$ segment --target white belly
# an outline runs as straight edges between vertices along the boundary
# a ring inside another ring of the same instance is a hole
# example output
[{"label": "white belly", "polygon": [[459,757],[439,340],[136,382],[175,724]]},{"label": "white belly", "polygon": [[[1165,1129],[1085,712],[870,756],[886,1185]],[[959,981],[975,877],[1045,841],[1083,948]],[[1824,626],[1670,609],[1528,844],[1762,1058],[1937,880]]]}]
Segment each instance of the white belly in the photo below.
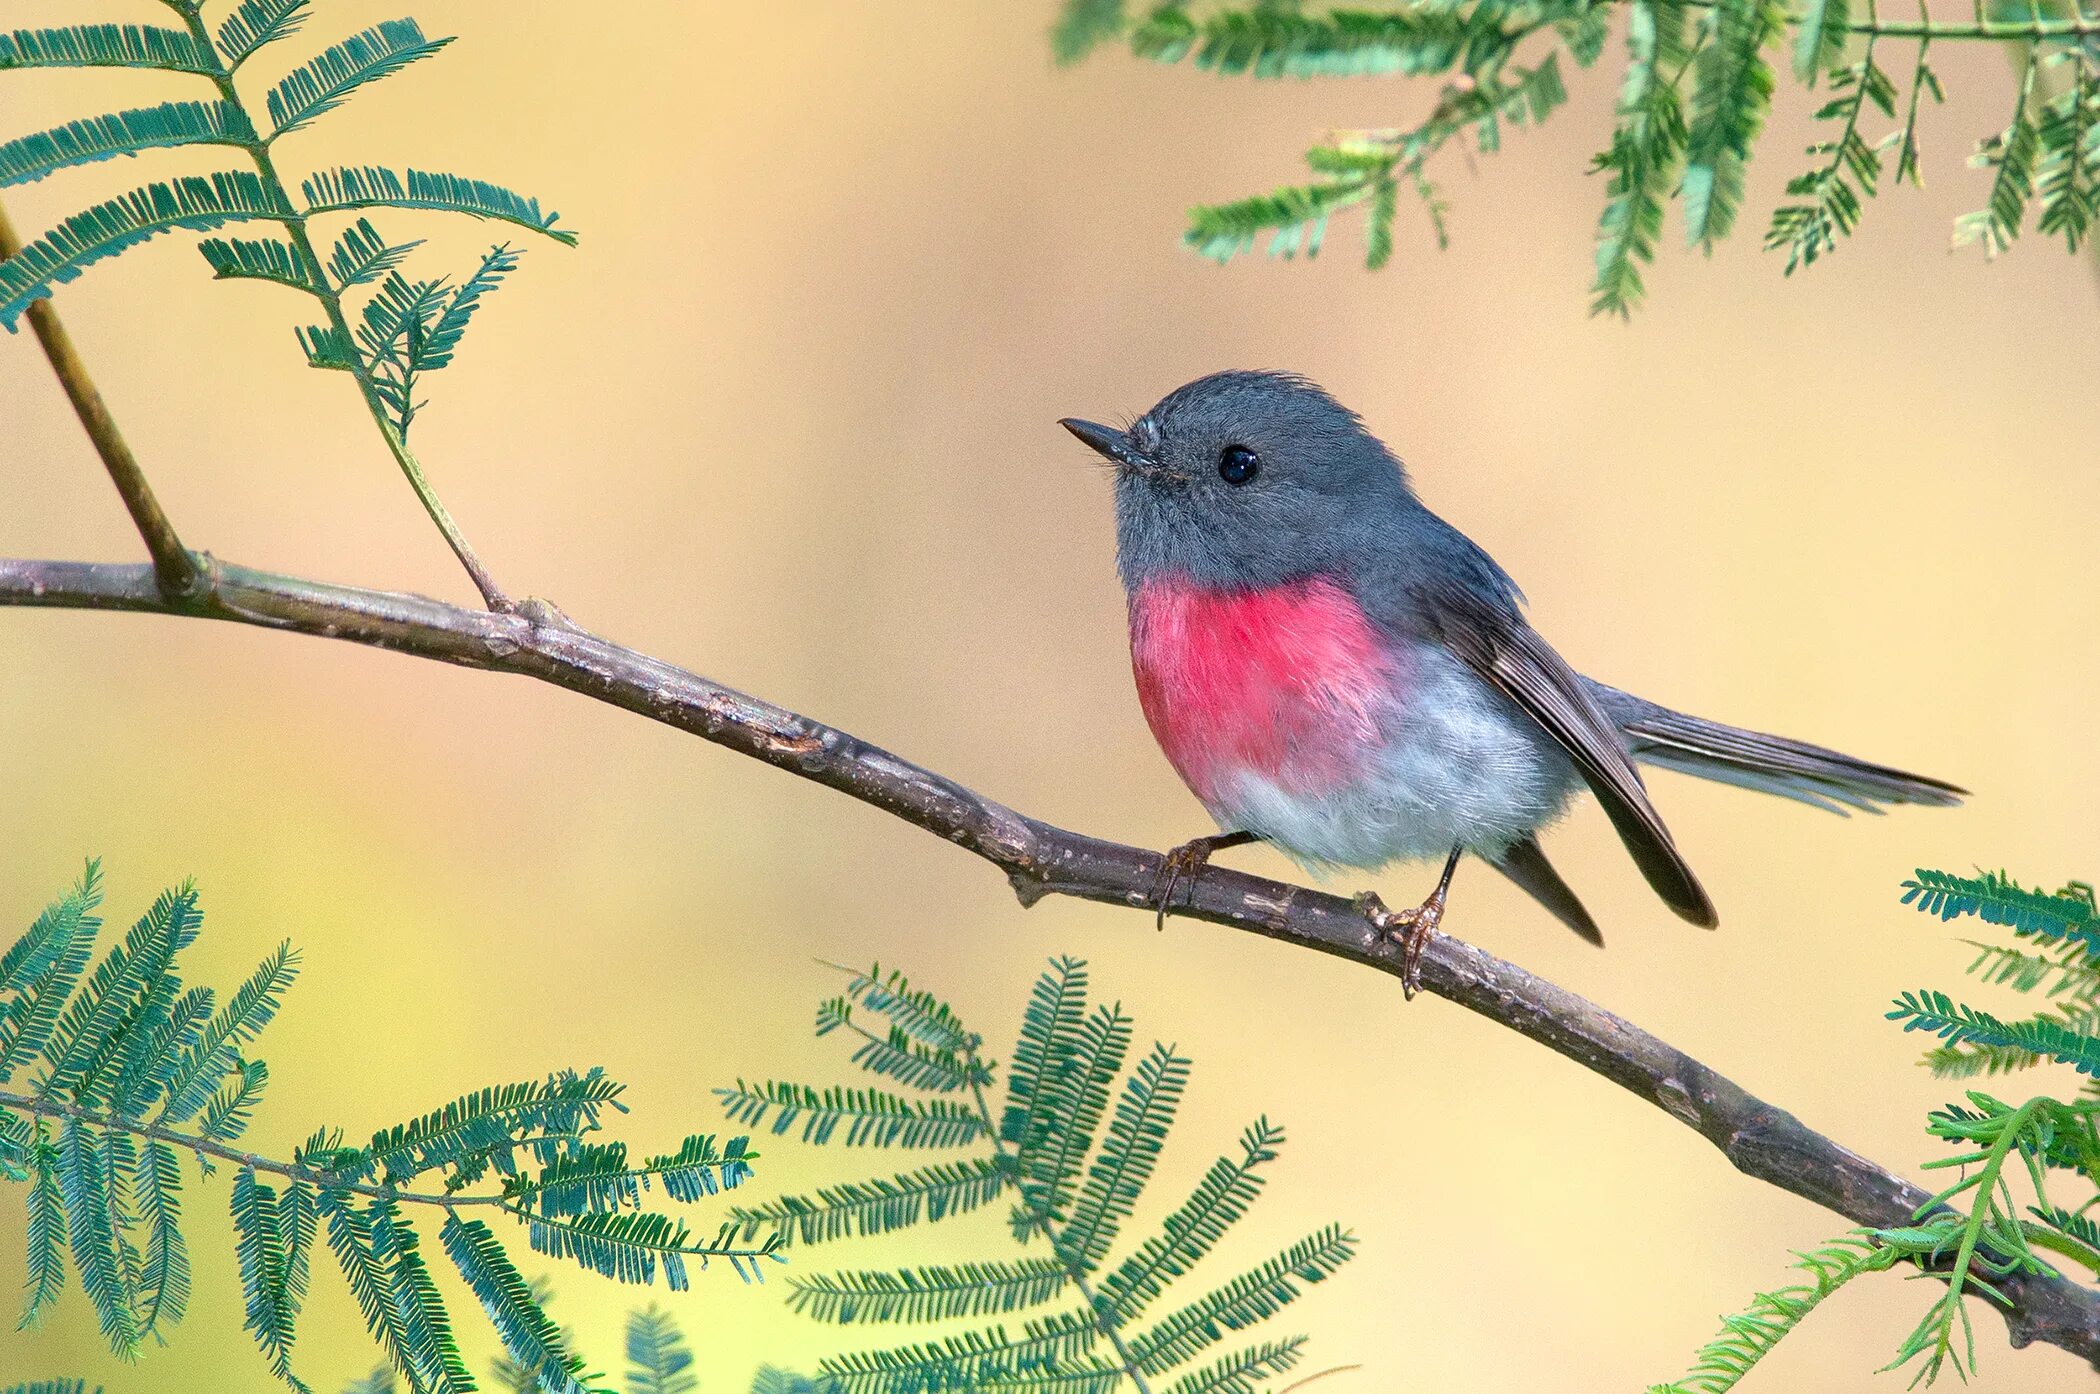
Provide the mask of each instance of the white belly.
[{"label": "white belly", "polygon": [[1294,791],[1250,770],[1222,780],[1209,809],[1223,829],[1255,832],[1314,870],[1340,866],[1373,869],[1398,860],[1442,859],[1456,846],[1492,857],[1560,815],[1580,781],[1562,748],[1457,660],[1440,650],[1420,647],[1409,654],[1405,704],[1381,716],[1382,746],[1369,754],[1363,774],[1330,793]]}]

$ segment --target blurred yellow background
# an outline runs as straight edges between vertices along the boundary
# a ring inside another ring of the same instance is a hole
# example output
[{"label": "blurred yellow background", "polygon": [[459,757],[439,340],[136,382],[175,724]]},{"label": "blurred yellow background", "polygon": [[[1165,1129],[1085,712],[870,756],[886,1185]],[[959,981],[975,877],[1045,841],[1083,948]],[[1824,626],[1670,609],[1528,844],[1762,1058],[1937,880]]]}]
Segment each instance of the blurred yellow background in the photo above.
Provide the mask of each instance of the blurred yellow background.
[{"label": "blurred yellow background", "polygon": [[[1184,205],[1298,178],[1297,152],[1326,125],[1403,123],[1435,98],[1423,83],[1237,83],[1108,56],[1063,74],[1047,58],[1047,3],[510,5],[424,0],[414,12],[461,43],[286,145],[290,167],[366,160],[475,174],[539,195],[585,235],[579,251],[538,244],[433,389],[416,441],[441,493],[507,587],[553,598],[587,626],[842,726],[1048,820],[1158,847],[1207,829],[1145,732],[1130,686],[1104,478],[1054,419],[1136,412],[1188,377],[1225,366],[1288,366],[1325,382],[1404,454],[1429,502],[1494,551],[1530,592],[1541,627],[1586,671],[1692,711],[1831,743],[1973,786],[1970,808],[1854,821],[1660,774],[1657,798],[1724,912],[1720,933],[1688,931],[1654,901],[1592,806],[1550,840],[1613,942],[1594,953],[1490,875],[1462,873],[1450,928],[1620,1011],[1852,1146],[1901,1169],[1932,1155],[1921,1116],[1947,1096],[1880,1012],[1895,991],[1960,978],[1958,935],[1895,905],[1913,866],[2003,865],[2040,880],[2097,875],[2093,520],[2100,512],[2093,271],[2036,239],[1996,264],[1945,252],[1949,219],[1986,195],[1962,157],[2010,106],[2002,54],[1945,52],[1950,103],[1926,118],[1928,191],[1888,193],[1837,257],[1788,282],[1756,240],[1810,133],[1811,100],[1791,88],[1755,162],[1744,229],[1708,261],[1669,245],[1632,327],[1587,318],[1585,290],[1618,47],[1547,128],[1482,161],[1446,160],[1451,250],[1404,203],[1393,268],[1367,276],[1353,219],[1318,263],[1206,265],[1177,246]],[[1054,899],[1023,914],[996,873],[934,839],[814,786],[560,691],[342,646],[175,620],[0,609],[0,920],[13,935],[91,852],[107,858],[113,921],[186,874],[201,880],[209,922],[195,968],[229,984],[283,935],[302,946],[307,972],[265,1048],[276,1083],[251,1140],[282,1151],[323,1121],[361,1133],[480,1085],[596,1062],[631,1084],[624,1136],[651,1148],[720,1124],[710,1089],[742,1073],[845,1079],[842,1050],[808,1039],[810,1005],[836,985],[814,959],[894,963],[949,994],[1000,1048],[1042,959],[1067,952],[1199,1068],[1153,1218],[1261,1111],[1289,1125],[1287,1157],[1217,1272],[1337,1218],[1362,1236],[1362,1257],[1276,1325],[1316,1337],[1307,1370],[1358,1363],[1332,1390],[1625,1391],[1676,1375],[1716,1323],[1841,1221],[1746,1178],[1668,1117],[1508,1033],[1357,967],[1213,928]],[[472,595],[338,377],[305,369],[290,334],[306,307],[271,286],[212,284],[196,253],[169,238],[95,269],[57,301],[187,541],[244,563],[467,600]],[[28,334],[0,340],[0,554],[132,559],[140,548]],[[41,1332],[0,1331],[0,1378],[84,1373],[119,1391],[273,1389],[241,1329],[220,1179],[195,1188],[197,1301],[171,1347],[128,1369],[106,1358],[77,1292]],[[1882,1365],[1928,1295],[1888,1278],[1845,1292],[1754,1378],[1764,1391],[1899,1389]],[[807,1365],[848,1342],[718,1269],[669,1302],[695,1339],[706,1391],[741,1391],[758,1362]],[[7,75],[0,132],[197,91],[136,74]],[[323,1270],[297,1364],[328,1391],[375,1361],[339,1279]],[[198,155],[74,171],[8,196],[24,233]],[[1000,1253],[996,1219],[816,1255],[822,1264],[937,1263]],[[1981,1312],[1982,1391],[2089,1389],[2092,1376],[2055,1349],[2015,1353]],[[650,1295],[558,1271],[559,1305],[601,1367],[617,1365],[619,1316]],[[760,1190],[872,1173],[885,1158],[766,1141]],[[381,226],[434,239],[427,266],[457,273],[498,231],[397,214]],[[145,1],[5,0],[6,25],[157,16]],[[336,0],[263,70],[399,7]],[[0,1295],[21,1287],[19,1198],[0,1208]],[[1429,870],[1379,880],[1393,903],[1413,902]],[[487,1332],[458,1293],[479,1369]]]}]

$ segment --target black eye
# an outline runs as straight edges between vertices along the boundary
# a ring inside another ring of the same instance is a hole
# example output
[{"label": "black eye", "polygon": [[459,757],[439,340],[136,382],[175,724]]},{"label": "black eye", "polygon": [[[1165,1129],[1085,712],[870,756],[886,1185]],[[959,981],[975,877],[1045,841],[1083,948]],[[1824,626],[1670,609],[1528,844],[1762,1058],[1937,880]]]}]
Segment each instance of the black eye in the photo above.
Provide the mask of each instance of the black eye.
[{"label": "black eye", "polygon": [[1226,446],[1221,453],[1218,468],[1220,477],[1231,486],[1245,485],[1256,477],[1260,468],[1260,460],[1256,452],[1244,445],[1235,444]]}]

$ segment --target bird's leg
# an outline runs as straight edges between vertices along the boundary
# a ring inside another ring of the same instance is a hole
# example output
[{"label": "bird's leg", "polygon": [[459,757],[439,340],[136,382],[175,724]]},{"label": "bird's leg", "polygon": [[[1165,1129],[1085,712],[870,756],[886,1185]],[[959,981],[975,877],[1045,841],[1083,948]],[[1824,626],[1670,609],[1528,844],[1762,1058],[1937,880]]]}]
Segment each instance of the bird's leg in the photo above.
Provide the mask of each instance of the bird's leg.
[{"label": "bird's leg", "polygon": [[1420,989],[1422,956],[1429,938],[1438,931],[1450,884],[1463,849],[1453,848],[1435,890],[1420,906],[1396,911],[1389,911],[1374,892],[1363,892],[1353,902],[1385,939],[1399,942],[1402,950],[1402,983],[1404,996],[1409,999]]},{"label": "bird's leg", "polygon": [[1153,897],[1157,911],[1157,927],[1163,931],[1165,920],[1171,908],[1174,892],[1183,881],[1188,881],[1192,893],[1194,879],[1215,852],[1261,840],[1261,834],[1249,831],[1238,831],[1196,838],[1174,848],[1166,854],[1162,868],[1154,884]]}]

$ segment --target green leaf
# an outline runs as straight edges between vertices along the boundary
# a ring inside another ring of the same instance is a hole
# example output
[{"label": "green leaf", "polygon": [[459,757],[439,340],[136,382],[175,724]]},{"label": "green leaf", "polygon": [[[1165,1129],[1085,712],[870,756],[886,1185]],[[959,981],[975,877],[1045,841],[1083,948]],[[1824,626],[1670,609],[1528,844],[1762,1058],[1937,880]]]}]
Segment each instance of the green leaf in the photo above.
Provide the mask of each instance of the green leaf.
[{"label": "green leaf", "polygon": [[1179,7],[1163,6],[1133,29],[1130,48],[1138,57],[1169,64],[1192,58],[1196,66],[1225,75],[1250,74],[1259,78],[1412,75],[1446,71],[1459,61],[1469,43],[1483,38],[1474,23],[1458,9],[1426,6],[1396,11],[1334,11],[1317,16],[1279,5],[1263,5],[1250,10],[1220,11],[1192,21]]},{"label": "green leaf", "polygon": [[665,1283],[672,1291],[684,1291],[689,1285],[685,1260],[696,1257],[704,1268],[709,1261],[722,1258],[746,1281],[756,1281],[760,1272],[754,1260],[770,1256],[775,1245],[769,1243],[754,1250],[734,1243],[735,1225],[725,1226],[712,1242],[696,1242],[683,1225],[657,1212],[601,1212],[570,1217],[533,1214],[527,1217],[530,1242],[536,1252],[571,1261],[616,1281],[640,1285],[653,1284],[660,1266]]},{"label": "green leaf", "polygon": [[252,1168],[243,1168],[236,1176],[231,1195],[231,1211],[236,1229],[238,1266],[246,1304],[245,1326],[267,1359],[274,1374],[303,1394],[309,1389],[290,1369],[298,1313],[305,1293],[305,1262],[295,1220],[287,1214],[274,1187],[258,1182]]},{"label": "green leaf", "polygon": [[576,245],[577,234],[555,228],[558,214],[542,212],[537,201],[489,183],[410,169],[405,178],[388,169],[367,166],[336,168],[319,173],[302,182],[302,193],[311,214],[382,207],[456,212],[486,219],[509,222],[542,233],[566,245]]},{"label": "green leaf", "polygon": [[735,1086],[715,1091],[730,1119],[742,1126],[756,1127],[768,1122],[775,1135],[784,1134],[799,1120],[803,1142],[821,1145],[831,1142],[843,1125],[846,1146],[926,1148],[962,1146],[984,1137],[984,1124],[970,1105],[942,1099],[913,1100],[878,1090],[833,1086],[822,1090],[781,1080],[752,1083],[739,1080]]},{"label": "green leaf", "polygon": [[149,1139],[138,1156],[131,1187],[147,1229],[147,1245],[140,1277],[140,1327],[142,1335],[157,1335],[162,1327],[179,1322],[187,1307],[191,1283],[191,1271],[181,1224],[181,1174],[178,1155],[165,1141]]},{"label": "green leaf", "polygon": [[1075,64],[1090,54],[1095,48],[1117,36],[1124,21],[1125,0],[1064,0],[1051,33],[1051,47],[1055,61],[1061,65]]},{"label": "green leaf", "polygon": [[1264,1183],[1260,1171],[1276,1159],[1285,1136],[1262,1118],[1242,1135],[1240,1156],[1219,1158],[1208,1170],[1189,1199],[1168,1218],[1159,1234],[1149,1239],[1102,1282],[1102,1290],[1119,1322],[1137,1315],[1169,1285],[1209,1253],[1259,1196]]},{"label": "green leaf", "polygon": [[601,1109],[614,1102],[625,1087],[594,1069],[583,1075],[568,1074],[476,1091],[406,1124],[374,1134],[369,1151],[389,1184],[400,1184],[433,1169],[452,1168],[454,1183],[477,1179],[491,1162],[507,1175],[512,1173],[512,1154],[522,1148],[541,1149],[549,1139],[571,1138],[597,1128]]},{"label": "green leaf", "polygon": [[598,1210],[637,1207],[649,1185],[659,1181],[673,1200],[689,1203],[739,1185],[751,1177],[747,1139],[737,1137],[719,1149],[710,1134],[686,1137],[679,1150],[630,1165],[624,1143],[578,1144],[552,1158],[533,1180],[515,1179],[506,1185],[505,1196],[551,1215],[576,1215]]},{"label": "green leaf", "polygon": [[1628,317],[1645,293],[1641,265],[1652,263],[1663,223],[1664,203],[1679,179],[1688,135],[1676,82],[1689,60],[1686,13],[1682,0],[1633,0],[1627,26],[1629,61],[1618,102],[1611,144],[1593,163],[1593,171],[1608,174],[1607,203],[1599,224],[1591,312]]},{"label": "green leaf", "polygon": [[199,144],[237,146],[254,139],[254,132],[240,109],[228,102],[174,102],[76,121],[0,144],[0,188],[35,181],[63,168],[124,156],[132,156],[143,150]]},{"label": "green leaf", "polygon": [[361,285],[378,281],[399,266],[413,250],[423,244],[421,239],[399,244],[388,244],[369,220],[360,218],[344,231],[331,253],[328,263],[335,289],[339,292]]},{"label": "green leaf", "polygon": [[1896,93],[1893,82],[1874,61],[1876,41],[1871,35],[1859,63],[1832,74],[1834,99],[1817,112],[1818,119],[1839,123],[1835,138],[1811,145],[1808,153],[1821,158],[1817,168],[1789,182],[1788,193],[1809,200],[1776,208],[1764,242],[1768,250],[1788,250],[1787,275],[1835,249],[1838,239],[1851,234],[1860,219],[1863,198],[1876,195],[1882,170],[1881,157],[1860,133],[1860,119],[1870,103],[1892,117]]},{"label": "green leaf", "polygon": [[371,1252],[383,1279],[386,1299],[398,1315],[409,1357],[408,1368],[419,1386],[433,1394],[465,1394],[476,1387],[460,1356],[443,1302],[421,1253],[417,1234],[392,1201],[375,1201],[370,1208]]},{"label": "green leaf", "polygon": [[281,943],[211,1020],[169,1076],[158,1121],[170,1125],[186,1122],[207,1106],[225,1073],[238,1067],[240,1048],[252,1042],[274,1017],[298,971],[299,958],[288,942]]},{"label": "green leaf", "polygon": [[65,1286],[64,1252],[69,1237],[59,1173],[61,1162],[58,1150],[40,1139],[30,1153],[34,1177],[28,1194],[26,1215],[28,1296],[18,1329],[26,1330],[39,1324],[45,1310],[61,1295]]},{"label": "green leaf", "polygon": [[1955,1003],[1945,994],[1928,990],[1902,993],[1886,1017],[1903,1023],[1905,1031],[1925,1031],[1938,1037],[1948,1047],[1967,1046],[2020,1052],[2070,1065],[2085,1075],[2100,1076],[2100,1036],[2073,1030],[2059,1020],[2044,1016],[2008,1023],[1984,1011]]},{"label": "green leaf", "polygon": [[1849,0],[1806,0],[1800,12],[1795,38],[1793,65],[1795,76],[1805,84],[1812,87],[1818,74],[1837,65],[1843,55],[1849,32]]},{"label": "green leaf", "polygon": [[1012,1183],[1012,1171],[996,1159],[987,1157],[929,1166],[892,1177],[820,1188],[813,1196],[789,1195],[761,1206],[732,1208],[730,1214],[747,1240],[762,1233],[786,1243],[792,1238],[806,1245],[829,1242],[852,1235],[868,1236],[906,1228],[924,1221],[929,1223],[979,1208],[1000,1196]]},{"label": "green leaf", "polygon": [[355,371],[357,364],[356,349],[349,333],[329,325],[295,327],[295,336],[311,367],[324,370]]},{"label": "green leaf", "polygon": [[125,251],[163,233],[179,230],[213,230],[230,222],[259,219],[282,220],[288,214],[253,173],[236,171],[149,185],[71,217],[0,264],[0,324],[12,330],[31,302],[48,296],[55,285],[72,281],[90,264]]},{"label": "green leaf", "polygon": [[94,67],[153,68],[205,76],[216,70],[216,59],[183,31],[162,27],[127,24],[92,24],[0,32],[0,71],[21,68],[61,68]]},{"label": "green leaf", "polygon": [[451,38],[427,39],[417,22],[406,18],[381,23],[321,52],[315,59],[291,73],[267,93],[266,108],[273,124],[273,141],[342,106],[359,88],[397,73],[416,61],[432,55],[451,42]]},{"label": "green leaf", "polygon": [[1785,12],[1774,0],[1718,0],[1709,18],[1710,38],[1697,57],[1691,119],[1686,142],[1686,165],[1681,187],[1689,243],[1707,249],[1730,232],[1742,202],[1746,166],[1771,105],[1774,81],[1765,49],[1784,28]]},{"label": "green leaf", "polygon": [[1117,1007],[1098,1007],[1090,1016],[1073,1052],[1060,1062],[1047,1092],[1044,1133],[1032,1144],[1020,1144],[1015,1155],[1026,1207],[1016,1219],[1016,1233],[1045,1220],[1063,1220],[1076,1182],[1106,1108],[1111,1085],[1122,1068],[1130,1042],[1132,1023]]},{"label": "green leaf", "polygon": [[449,1213],[440,1235],[449,1255],[483,1307],[511,1359],[546,1394],[586,1394],[576,1376],[582,1362],[567,1351],[560,1329],[552,1322],[487,1225],[479,1220],[463,1220],[455,1213]]},{"label": "green leaf", "polygon": [[1185,1363],[1229,1332],[1241,1330],[1276,1313],[1298,1296],[1302,1285],[1324,1281],[1355,1255],[1355,1238],[1338,1226],[1327,1226],[1237,1278],[1167,1316],[1130,1341],[1140,1369],[1149,1374],[1163,1373]]},{"label": "green leaf", "polygon": [[1128,1081],[1069,1221],[1059,1239],[1060,1246],[1091,1269],[1105,1261],[1124,1220],[1130,1217],[1163,1151],[1187,1083],[1191,1062],[1165,1046],[1156,1044]]},{"label": "green leaf", "polygon": [[330,1245],[369,1329],[395,1366],[411,1373],[419,1389],[430,1386],[428,1372],[436,1368],[442,1378],[443,1362],[439,1353],[427,1347],[428,1331],[411,1323],[409,1308],[396,1300],[394,1272],[377,1247],[376,1214],[392,1202],[375,1202],[369,1210],[358,1207],[347,1191],[322,1191],[318,1208],[326,1220]]},{"label": "green leaf", "polygon": [[902,1394],[906,1391],[948,1390],[969,1391],[1003,1387],[1012,1377],[1023,1377],[1028,1387],[1038,1388],[1037,1375],[1071,1376],[1077,1384],[1057,1383],[1063,1391],[1108,1390],[1125,1377],[1122,1370],[1098,1364],[1073,1370],[1103,1338],[1100,1328],[1085,1313],[1070,1313],[1028,1322],[1021,1335],[1011,1337],[1002,1326],[922,1344],[828,1358],[819,1367],[846,1394]]},{"label": "green leaf", "polygon": [[164,893],[118,944],[105,955],[64,1013],[45,1050],[47,1068],[37,1082],[38,1093],[47,1097],[71,1096],[75,1102],[92,1105],[101,1101],[86,1083],[109,1059],[141,1005],[167,979],[174,954],[194,938],[200,921],[194,888],[186,886]]},{"label": "green leaf", "polygon": [[2024,888],[2003,872],[1984,872],[1973,878],[1920,868],[1913,879],[1904,881],[1901,902],[1946,922],[1972,914],[1986,923],[2011,928],[2016,935],[2057,941],[2077,940],[2100,959],[2100,914],[2096,912],[2091,888],[2075,884],[2053,893]]},{"label": "green leaf", "polygon": [[1256,1394],[1266,1379],[1294,1368],[1307,1344],[1304,1337],[1292,1337],[1279,1341],[1265,1342],[1227,1356],[1208,1366],[1185,1375],[1170,1387],[1169,1394]]},{"label": "green leaf", "polygon": [[218,48],[224,55],[229,70],[236,69],[261,48],[295,32],[309,17],[310,0],[242,0],[235,11],[220,25],[216,35]]},{"label": "green leaf", "polygon": [[625,1349],[628,1368],[626,1375],[626,1394],[694,1394],[700,1383],[690,1371],[694,1360],[683,1336],[671,1316],[652,1304],[648,1309],[630,1313],[625,1330]]},{"label": "green leaf", "polygon": [[0,1081],[41,1055],[59,1023],[75,986],[87,968],[102,921],[91,912],[100,904],[99,867],[93,862],[70,893],[45,909],[22,939],[17,941],[0,960],[0,993],[12,994],[12,999],[0,1005]]},{"label": "green leaf", "polygon": [[878,965],[866,973],[853,973],[845,994],[847,999],[887,1017],[912,1040],[939,1052],[962,1053],[976,1050],[981,1039],[965,1027],[952,1007],[928,991],[912,987],[908,979],[896,970],[884,975]]},{"label": "green leaf", "polygon": [[231,1141],[245,1131],[252,1118],[252,1110],[259,1103],[268,1083],[268,1066],[260,1060],[239,1061],[208,1102],[199,1119],[198,1130],[204,1137],[221,1142]]},{"label": "green leaf", "polygon": [[1007,1314],[1048,1303],[1064,1293],[1072,1279],[1062,1261],[1054,1259],[1023,1259],[1013,1262],[972,1264],[891,1271],[853,1271],[813,1275],[790,1274],[790,1309],[820,1321],[838,1324],[863,1323],[928,1322]]},{"label": "green leaf", "polygon": [[209,238],[199,241],[198,250],[212,267],[217,279],[257,279],[316,294],[326,289],[310,284],[296,252],[290,244],[278,239],[240,239]]},{"label": "green leaf", "polygon": [[1724,1319],[1722,1331],[1696,1354],[1692,1367],[1678,1381],[1650,1386],[1648,1394],[1726,1394],[1828,1297],[1860,1274],[1887,1270],[1903,1259],[1903,1250],[1879,1244],[1871,1235],[1863,1232],[1836,1240],[1816,1250],[1798,1253],[1794,1266],[1808,1274],[1811,1281],[1756,1294],[1748,1310]]},{"label": "green leaf", "polygon": [[497,246],[485,257],[476,271],[447,298],[429,334],[421,340],[412,356],[412,365],[417,372],[437,371],[449,366],[469,323],[485,297],[499,287],[502,281],[517,266],[522,254],[506,246]]},{"label": "green leaf", "polygon": [[118,1212],[118,1193],[107,1165],[99,1132],[73,1118],[64,1124],[58,1162],[58,1177],[75,1266],[83,1287],[96,1311],[101,1332],[113,1351],[128,1357],[137,1351],[140,1336],[136,1289],[129,1279],[137,1264],[123,1236],[124,1219]]},{"label": "green leaf", "polygon": [[2068,250],[2076,254],[2100,216],[2100,89],[2082,55],[2060,54],[2050,60],[2068,62],[2072,70],[2071,87],[2046,103],[2038,129],[2040,156],[2037,183],[2041,209],[2037,227],[2044,236],[2063,236]]},{"label": "green leaf", "polygon": [[1007,1100],[999,1129],[1005,1143],[1034,1146],[1042,1139],[1055,1082],[1055,1073],[1079,1046],[1086,1015],[1088,979],[1084,961],[1060,957],[1033,983],[1007,1079]]}]

